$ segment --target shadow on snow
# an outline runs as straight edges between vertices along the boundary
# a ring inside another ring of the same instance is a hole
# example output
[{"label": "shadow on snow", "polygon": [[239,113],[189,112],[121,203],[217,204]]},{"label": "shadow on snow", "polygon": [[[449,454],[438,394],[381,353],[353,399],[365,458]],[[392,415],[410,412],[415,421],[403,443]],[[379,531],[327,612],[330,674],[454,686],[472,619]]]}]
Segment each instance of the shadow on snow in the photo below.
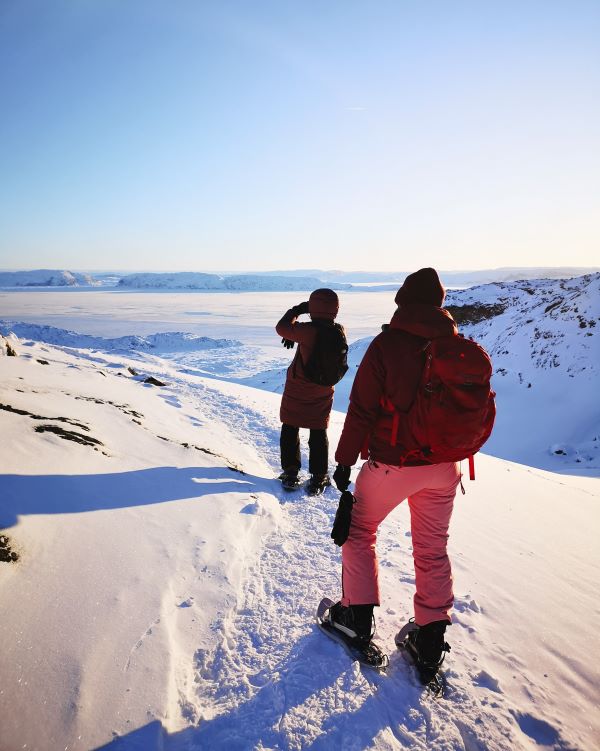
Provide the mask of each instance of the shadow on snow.
[{"label": "shadow on snow", "polygon": [[226,467],[156,467],[126,472],[78,475],[0,475],[0,528],[6,528],[16,524],[18,515],[75,513],[133,507],[194,498],[219,493],[245,493],[264,491],[271,487],[271,480],[241,473]]},{"label": "shadow on snow", "polygon": [[[423,717],[422,691],[408,680],[401,659],[392,658],[392,674],[388,676],[364,674],[371,685],[371,693],[357,709],[354,700],[354,666],[338,646],[323,638],[316,626],[294,646],[282,665],[274,669],[272,678],[259,688],[253,697],[218,715],[177,732],[169,733],[158,720],[113,740],[95,751],[190,751],[204,749],[226,749],[230,751],[247,751],[260,748],[287,750],[302,748],[307,751],[321,751],[327,749],[361,749],[369,746],[380,732],[387,732],[408,741],[413,733],[427,735],[427,724]],[[348,702],[339,703],[339,697],[318,695],[329,691],[348,693]],[[311,707],[320,708],[326,714],[319,723],[318,714]],[[327,710],[322,706],[325,702],[331,706]],[[474,746],[478,751],[484,747]]]}]

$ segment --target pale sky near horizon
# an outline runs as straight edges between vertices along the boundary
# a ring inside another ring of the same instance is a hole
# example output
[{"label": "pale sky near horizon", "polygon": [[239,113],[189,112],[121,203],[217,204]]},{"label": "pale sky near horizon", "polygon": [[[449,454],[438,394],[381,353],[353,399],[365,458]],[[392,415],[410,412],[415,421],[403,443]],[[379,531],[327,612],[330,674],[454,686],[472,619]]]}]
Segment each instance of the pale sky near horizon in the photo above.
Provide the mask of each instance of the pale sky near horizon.
[{"label": "pale sky near horizon", "polygon": [[600,1],[438,2],[279,1],[0,0],[0,268],[144,269],[209,271],[314,268],[394,270],[433,265],[448,270],[517,266],[598,265],[600,230]]}]

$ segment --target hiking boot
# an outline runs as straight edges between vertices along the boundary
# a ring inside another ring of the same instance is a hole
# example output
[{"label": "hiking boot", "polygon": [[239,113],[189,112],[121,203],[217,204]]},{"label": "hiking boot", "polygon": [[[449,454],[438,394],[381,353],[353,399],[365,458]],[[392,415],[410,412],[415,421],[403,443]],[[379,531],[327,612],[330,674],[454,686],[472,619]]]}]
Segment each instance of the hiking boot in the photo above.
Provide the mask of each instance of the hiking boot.
[{"label": "hiking boot", "polygon": [[320,495],[327,486],[332,485],[328,474],[312,474],[307,484],[306,488],[308,495]]},{"label": "hiking boot", "polygon": [[292,490],[298,488],[300,484],[300,480],[299,478],[298,471],[294,469],[295,470],[285,470],[280,474],[278,479],[280,480],[284,489],[288,490]]},{"label": "hiking boot", "polygon": [[419,673],[422,683],[427,684],[435,677],[445,657],[445,653],[450,651],[450,647],[443,639],[448,621],[444,620],[430,623],[409,632],[404,642],[404,646],[411,656]]},{"label": "hiking boot", "polygon": [[374,634],[374,620],[373,613],[374,605],[362,605],[344,606],[339,602],[331,607],[329,611],[329,623],[335,628],[358,643],[366,644],[370,642]]}]

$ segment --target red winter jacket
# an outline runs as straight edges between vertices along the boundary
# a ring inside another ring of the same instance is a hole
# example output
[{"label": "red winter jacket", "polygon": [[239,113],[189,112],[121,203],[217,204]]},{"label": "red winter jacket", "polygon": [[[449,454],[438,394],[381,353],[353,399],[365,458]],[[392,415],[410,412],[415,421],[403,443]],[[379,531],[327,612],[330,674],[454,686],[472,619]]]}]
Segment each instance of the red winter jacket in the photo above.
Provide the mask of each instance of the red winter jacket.
[{"label": "red winter jacket", "polygon": [[[432,305],[408,304],[398,308],[391,320],[389,328],[375,337],[366,352],[356,374],[350,397],[350,402],[341,437],[334,457],[338,463],[349,466],[355,463],[364,444],[368,439],[369,457],[386,464],[398,465],[406,451],[414,447],[401,413],[396,445],[391,445],[392,413],[382,408],[382,400],[389,399],[400,413],[407,411],[414,400],[424,364],[424,347],[429,340],[436,337],[457,334],[457,327],[449,313],[443,309]],[[407,465],[425,463],[408,460]]]},{"label": "red winter jacket", "polygon": [[276,326],[277,333],[282,337],[298,343],[298,347],[293,360],[288,369],[280,410],[280,418],[283,423],[301,428],[320,429],[327,428],[333,403],[334,390],[333,386],[323,386],[306,379],[304,372],[304,364],[311,355],[316,337],[316,328],[310,323],[296,323],[297,317],[291,308],[284,315]]}]

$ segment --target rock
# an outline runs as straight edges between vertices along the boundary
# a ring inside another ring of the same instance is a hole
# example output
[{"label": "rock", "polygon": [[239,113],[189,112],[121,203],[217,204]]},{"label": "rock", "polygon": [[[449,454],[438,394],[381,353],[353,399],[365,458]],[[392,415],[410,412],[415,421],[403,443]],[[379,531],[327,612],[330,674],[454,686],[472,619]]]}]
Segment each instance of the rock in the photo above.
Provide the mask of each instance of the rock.
[{"label": "rock", "polygon": [[145,383],[157,386],[166,386],[166,383],[162,382],[155,378],[151,376],[145,379],[144,382]]}]

